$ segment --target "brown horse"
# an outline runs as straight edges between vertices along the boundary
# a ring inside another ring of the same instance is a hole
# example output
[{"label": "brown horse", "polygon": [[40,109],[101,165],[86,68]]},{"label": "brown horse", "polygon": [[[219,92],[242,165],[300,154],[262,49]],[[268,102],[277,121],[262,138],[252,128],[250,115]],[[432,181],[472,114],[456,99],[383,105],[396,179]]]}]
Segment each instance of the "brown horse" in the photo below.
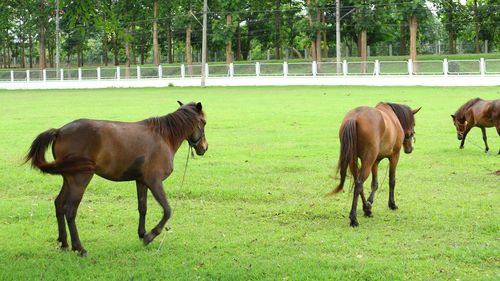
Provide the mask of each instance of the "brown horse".
[{"label": "brown horse", "polygon": [[[358,226],[357,215],[357,203],[359,194],[363,202],[363,208],[365,216],[372,216],[371,208],[375,192],[378,188],[378,181],[377,177],[379,161],[387,157],[390,163],[389,172],[389,208],[393,210],[397,209],[394,198],[395,180],[396,167],[399,159],[401,146],[403,146],[405,153],[413,152],[414,130],[415,123],[414,116],[420,109],[413,110],[405,105],[390,103],[379,103],[375,108],[369,107],[358,107],[347,113],[340,128],[339,134],[341,146],[338,167],[341,177],[339,185],[327,195],[334,195],[343,189],[348,166],[354,179],[354,194],[352,206],[350,213],[350,224],[353,228]],[[372,171],[371,195],[366,201],[363,190],[363,183]],[[358,167],[358,158],[361,158],[361,167]]]},{"label": "brown horse", "polygon": [[[31,165],[45,173],[63,175],[63,184],[61,190],[55,201],[55,207],[59,233],[58,240],[64,250],[68,248],[65,218],[71,235],[72,249],[83,256],[87,254],[80,242],[75,221],[78,207],[87,186],[95,174],[112,181],[136,181],[139,216],[138,235],[146,245],[159,235],[171,214],[162,183],[172,172],[174,155],[184,140],[188,141],[189,145],[194,148],[198,155],[203,155],[209,147],[204,132],[206,122],[201,103],[189,103],[184,105],[179,101],[180,107],[177,111],[161,117],[155,117],[132,123],[83,119],[76,120],[58,129],[50,129],[42,133],[34,140],[26,157],[26,162],[31,160]],[[149,232],[145,232],[145,220],[147,208],[147,189],[151,190],[154,197],[163,209],[163,216],[159,223]],[[45,160],[45,152],[51,143],[54,160],[52,163]]]},{"label": "brown horse", "polygon": [[495,127],[499,136],[500,134],[500,99],[493,100],[489,101],[483,100],[479,98],[475,98],[468,101],[457,110],[451,117],[456,128],[458,140],[461,140],[460,149],[463,149],[466,136],[473,127],[477,127],[481,128],[485,147],[485,152],[489,152],[489,147],[487,141],[486,131],[485,128],[490,127]]}]

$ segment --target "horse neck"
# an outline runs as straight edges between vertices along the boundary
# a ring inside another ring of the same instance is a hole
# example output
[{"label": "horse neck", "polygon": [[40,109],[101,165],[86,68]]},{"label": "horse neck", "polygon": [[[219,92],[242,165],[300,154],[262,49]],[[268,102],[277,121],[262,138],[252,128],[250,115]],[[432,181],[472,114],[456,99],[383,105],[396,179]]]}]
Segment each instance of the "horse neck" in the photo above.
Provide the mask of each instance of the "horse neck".
[{"label": "horse neck", "polygon": [[182,121],[178,118],[176,122],[174,118],[168,122],[169,115],[162,117],[165,125],[169,127],[165,130],[164,137],[165,141],[170,145],[174,152],[176,152],[182,144],[184,140],[186,140],[193,132],[196,126],[194,122],[190,122],[187,120]]}]

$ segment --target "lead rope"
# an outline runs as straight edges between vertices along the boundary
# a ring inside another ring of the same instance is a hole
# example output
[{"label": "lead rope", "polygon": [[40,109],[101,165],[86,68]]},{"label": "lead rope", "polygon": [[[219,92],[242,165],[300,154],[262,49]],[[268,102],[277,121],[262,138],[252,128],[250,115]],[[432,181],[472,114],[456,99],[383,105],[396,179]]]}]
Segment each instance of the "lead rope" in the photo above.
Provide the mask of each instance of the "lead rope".
[{"label": "lead rope", "polygon": [[[188,147],[188,151],[182,179],[179,191],[182,192],[182,190],[184,183],[187,170],[188,163],[190,151],[193,157],[194,155],[192,151],[192,148],[189,144]],[[165,231],[159,246],[156,252],[159,253],[161,249],[167,234],[167,233],[170,229],[170,226],[169,228],[168,225],[165,227]],[[169,218],[172,218],[175,209],[179,200],[176,200],[172,209],[171,210],[171,217]]]}]

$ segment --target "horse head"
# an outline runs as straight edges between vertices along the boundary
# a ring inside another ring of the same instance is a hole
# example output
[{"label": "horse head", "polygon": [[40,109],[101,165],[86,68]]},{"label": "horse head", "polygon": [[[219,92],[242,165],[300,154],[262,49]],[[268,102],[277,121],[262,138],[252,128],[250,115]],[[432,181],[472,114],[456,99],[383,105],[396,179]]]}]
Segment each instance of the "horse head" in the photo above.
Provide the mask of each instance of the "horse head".
[{"label": "horse head", "polygon": [[462,140],[464,133],[467,127],[467,122],[465,119],[462,123],[455,115],[451,115],[453,122],[457,132],[457,138],[458,140]]},{"label": "horse head", "polygon": [[182,102],[178,101],[180,106],[193,106],[194,110],[197,114],[196,119],[196,124],[191,134],[186,138],[190,146],[195,149],[197,155],[202,156],[208,149],[208,143],[205,136],[205,130],[206,120],[202,105],[200,102],[196,103],[191,103],[184,105]]},{"label": "horse head", "polygon": [[412,152],[413,150],[413,145],[415,141],[415,132],[414,127],[415,125],[414,116],[421,108],[421,107],[417,109],[410,109],[408,108],[411,113],[412,114],[407,114],[409,120],[405,123],[407,124],[406,128],[403,128],[404,132],[404,137],[403,144],[404,152],[408,154]]}]

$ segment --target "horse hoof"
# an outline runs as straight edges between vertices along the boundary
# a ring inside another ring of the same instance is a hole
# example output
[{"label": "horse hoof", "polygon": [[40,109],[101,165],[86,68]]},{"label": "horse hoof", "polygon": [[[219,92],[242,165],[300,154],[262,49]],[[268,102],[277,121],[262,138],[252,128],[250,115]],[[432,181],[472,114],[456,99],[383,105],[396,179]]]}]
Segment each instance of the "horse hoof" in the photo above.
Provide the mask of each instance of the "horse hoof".
[{"label": "horse hoof", "polygon": [[350,222],[350,226],[354,228],[359,226],[359,223],[355,220]]},{"label": "horse hoof", "polygon": [[62,245],[60,248],[61,251],[68,251],[69,250],[69,246],[67,244],[66,246]]},{"label": "horse hoof", "polygon": [[398,208],[396,204],[394,203],[390,204],[389,203],[389,208],[392,210],[397,210]]},{"label": "horse hoof", "polygon": [[460,146],[459,149],[464,149],[464,146]]},{"label": "horse hoof", "polygon": [[147,233],[144,235],[143,242],[145,246],[149,244],[155,237],[156,236],[151,233]]},{"label": "horse hoof", "polygon": [[83,249],[79,251],[79,256],[82,257],[86,257],[88,254],[86,250],[84,249]]},{"label": "horse hoof", "polygon": [[373,215],[371,211],[364,211],[364,216],[367,217],[373,217]]}]

